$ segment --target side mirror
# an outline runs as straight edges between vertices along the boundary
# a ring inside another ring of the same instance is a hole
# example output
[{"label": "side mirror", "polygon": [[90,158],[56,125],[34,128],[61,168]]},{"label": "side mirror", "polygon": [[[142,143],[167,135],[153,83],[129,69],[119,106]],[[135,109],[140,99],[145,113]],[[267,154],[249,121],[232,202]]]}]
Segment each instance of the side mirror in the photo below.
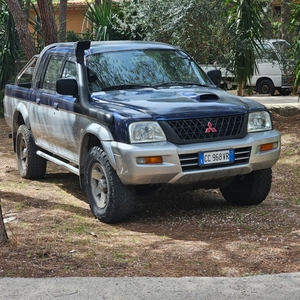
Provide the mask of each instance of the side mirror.
[{"label": "side mirror", "polygon": [[221,83],[222,76],[221,71],[216,69],[217,70],[211,70],[207,72],[207,74],[214,84],[219,87]]},{"label": "side mirror", "polygon": [[77,80],[72,78],[60,78],[62,79],[58,79],[56,83],[56,89],[57,93],[64,95],[70,95],[75,97],[78,96],[78,87]]}]

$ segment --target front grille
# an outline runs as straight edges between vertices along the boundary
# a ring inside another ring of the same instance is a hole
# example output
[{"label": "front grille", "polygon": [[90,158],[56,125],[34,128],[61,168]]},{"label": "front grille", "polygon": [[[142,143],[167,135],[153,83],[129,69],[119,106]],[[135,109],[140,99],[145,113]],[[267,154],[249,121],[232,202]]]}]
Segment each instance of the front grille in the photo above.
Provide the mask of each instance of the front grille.
[{"label": "front grille", "polygon": [[[201,166],[200,168],[198,161],[198,153],[194,153],[190,154],[187,154],[179,155],[179,157],[182,169],[183,172],[200,170],[207,169],[217,168],[219,165],[215,164],[206,166]],[[220,166],[224,167],[225,166],[232,166],[237,165],[246,164],[249,162],[251,151],[251,147],[245,147],[241,148],[238,148],[234,149],[235,153],[235,159],[233,163],[224,163]]]},{"label": "front grille", "polygon": [[207,118],[191,119],[181,120],[177,120],[167,121],[173,131],[177,135],[177,139],[182,142],[199,142],[224,139],[235,138],[241,137],[245,132],[245,115],[238,115],[234,116],[218,117]]},{"label": "front grille", "polygon": [[283,75],[282,78],[282,85],[285,86],[293,86],[295,80],[295,76],[293,75]]}]

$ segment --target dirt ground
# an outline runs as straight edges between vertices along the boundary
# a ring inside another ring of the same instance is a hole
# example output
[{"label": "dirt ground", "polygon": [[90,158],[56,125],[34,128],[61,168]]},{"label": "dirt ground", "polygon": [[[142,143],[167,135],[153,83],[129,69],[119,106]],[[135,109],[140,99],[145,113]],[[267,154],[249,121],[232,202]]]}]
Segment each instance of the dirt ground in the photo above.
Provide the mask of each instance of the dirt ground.
[{"label": "dirt ground", "polygon": [[22,179],[18,173],[15,156],[12,150],[11,141],[7,138],[9,131],[4,119],[0,119],[0,194],[9,242],[0,247],[0,277],[43,277],[66,276],[104,276],[108,277],[125,276],[228,276],[232,277],[300,271],[300,140],[300,116],[284,117],[273,114],[275,128],[282,133],[282,151],[280,160],[273,169],[273,183],[271,192],[262,204],[250,207],[237,207],[229,205],[222,197],[218,190],[195,191],[170,197],[148,197],[140,198],[134,216],[126,223],[110,225],[104,224],[94,218],[85,199],[85,195],[80,189],[77,177],[49,163],[45,180],[31,181]]}]

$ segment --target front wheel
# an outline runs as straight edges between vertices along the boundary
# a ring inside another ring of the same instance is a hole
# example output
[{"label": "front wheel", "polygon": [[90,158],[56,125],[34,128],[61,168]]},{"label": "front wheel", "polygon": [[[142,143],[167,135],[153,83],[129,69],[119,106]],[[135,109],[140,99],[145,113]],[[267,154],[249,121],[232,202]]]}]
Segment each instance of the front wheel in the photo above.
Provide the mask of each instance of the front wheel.
[{"label": "front wheel", "polygon": [[27,126],[23,124],[18,129],[16,137],[16,150],[18,167],[20,174],[23,178],[30,179],[40,179],[44,177],[46,172],[47,160],[41,157],[36,154],[38,148],[35,143],[31,131],[27,127]]},{"label": "front wheel", "polygon": [[269,94],[273,96],[275,92],[275,87],[272,81],[268,79],[266,79],[261,81],[260,81],[257,87],[258,93],[261,94]]},{"label": "front wheel", "polygon": [[123,185],[115,171],[110,164],[104,151],[99,146],[95,146],[89,151],[86,160],[84,175],[84,187],[91,210],[94,216],[104,223],[114,223],[123,221],[131,216],[134,210],[135,204],[134,197],[135,199],[135,191],[133,187]]},{"label": "front wheel", "polygon": [[249,174],[236,176],[233,182],[228,186],[224,188],[219,188],[222,194],[226,201],[232,204],[241,206],[252,205],[258,204],[264,201],[268,194],[271,188],[272,178],[272,168],[255,171]]}]

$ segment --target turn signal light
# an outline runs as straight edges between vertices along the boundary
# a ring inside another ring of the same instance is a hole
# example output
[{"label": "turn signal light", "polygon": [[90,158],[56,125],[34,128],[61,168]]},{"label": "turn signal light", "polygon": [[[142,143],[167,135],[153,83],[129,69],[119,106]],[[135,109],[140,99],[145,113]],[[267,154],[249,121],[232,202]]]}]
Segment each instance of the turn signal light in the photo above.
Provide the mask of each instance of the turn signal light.
[{"label": "turn signal light", "polygon": [[261,152],[268,151],[273,150],[271,149],[276,149],[278,147],[278,143],[270,143],[268,144],[264,144],[260,146],[260,150]]},{"label": "turn signal light", "polygon": [[155,156],[153,157],[141,157],[137,158],[137,163],[140,164],[159,164],[163,162],[163,160],[161,156]]}]

